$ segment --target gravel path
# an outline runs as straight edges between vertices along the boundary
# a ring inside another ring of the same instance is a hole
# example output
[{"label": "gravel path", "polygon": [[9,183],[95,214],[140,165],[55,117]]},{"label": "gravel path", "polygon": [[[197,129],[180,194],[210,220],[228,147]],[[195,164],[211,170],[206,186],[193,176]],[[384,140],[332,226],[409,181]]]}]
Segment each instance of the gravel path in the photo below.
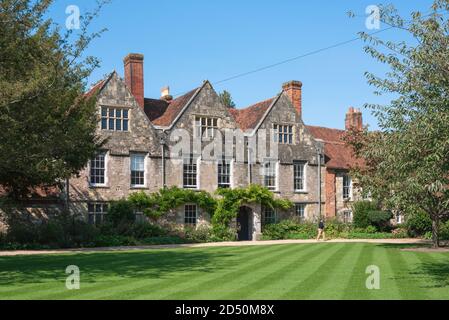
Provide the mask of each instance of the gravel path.
[{"label": "gravel path", "polygon": [[[0,256],[36,255],[60,254],[79,253],[107,252],[124,251],[134,251],[143,250],[164,249],[189,248],[222,247],[258,246],[290,244],[315,244],[319,242],[313,240],[278,240],[274,241],[259,241],[237,242],[223,242],[215,243],[193,244],[161,245],[145,246],[123,247],[90,248],[59,250],[44,250],[32,251],[28,250],[14,251],[0,251]],[[362,243],[385,244],[429,244],[429,241],[418,239],[369,239],[365,240],[359,239],[335,239],[333,240],[326,241],[326,243]],[[324,241],[320,241],[321,244]]]}]

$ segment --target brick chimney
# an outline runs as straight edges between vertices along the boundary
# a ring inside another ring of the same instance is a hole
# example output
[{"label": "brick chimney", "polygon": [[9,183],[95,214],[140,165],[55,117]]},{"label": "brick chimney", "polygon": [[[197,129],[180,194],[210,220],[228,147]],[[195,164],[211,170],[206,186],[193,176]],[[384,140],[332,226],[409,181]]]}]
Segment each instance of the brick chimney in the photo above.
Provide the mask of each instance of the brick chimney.
[{"label": "brick chimney", "polygon": [[284,91],[289,97],[298,113],[301,118],[302,116],[302,82],[298,81],[289,81],[291,82],[284,83],[282,87]]},{"label": "brick chimney", "polygon": [[362,113],[360,109],[356,109],[352,107],[350,107],[346,115],[345,126],[346,130],[357,129],[355,130],[362,131],[363,129],[363,118]]},{"label": "brick chimney", "polygon": [[141,54],[137,54],[131,53],[124,58],[125,80],[126,84],[131,91],[140,107],[144,108],[144,75],[143,66],[144,56]]}]

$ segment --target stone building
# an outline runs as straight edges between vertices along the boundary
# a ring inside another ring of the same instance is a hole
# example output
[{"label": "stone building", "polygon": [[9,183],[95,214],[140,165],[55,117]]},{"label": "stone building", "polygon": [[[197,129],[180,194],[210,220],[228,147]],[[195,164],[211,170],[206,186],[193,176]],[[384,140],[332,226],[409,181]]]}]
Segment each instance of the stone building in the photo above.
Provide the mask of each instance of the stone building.
[{"label": "stone building", "polygon": [[[289,199],[296,204],[290,212],[277,212],[256,204],[249,204],[241,208],[237,220],[240,240],[258,240],[263,224],[294,216],[312,220],[324,215],[329,218],[337,216],[347,220],[351,219],[350,204],[354,199],[351,180],[348,174],[350,166],[355,163],[350,150],[340,139],[344,131],[304,125],[302,118],[302,83],[298,81],[286,82],[276,96],[243,109],[232,109],[223,105],[212,85],[207,81],[191,91],[176,98],[171,97],[168,87],[163,89],[159,99],[145,99],[143,55],[130,53],[124,60],[125,75],[123,80],[115,71],[95,85],[87,94],[97,96],[98,118],[98,134],[106,141],[103,147],[80,174],[69,181],[69,203],[73,212],[83,215],[92,223],[100,223],[106,213],[108,202],[124,198],[136,191],[151,193],[170,186],[213,192],[219,188],[234,188],[257,184],[265,186],[274,192],[276,197]],[[181,225],[194,225],[207,224],[211,218],[192,203],[176,209],[173,219]],[[347,118],[347,127],[355,125],[362,127],[361,113],[351,108]],[[182,139],[183,147],[180,152],[174,152],[180,145]],[[221,147],[227,152],[218,152]],[[234,134],[228,139],[229,132]]]}]

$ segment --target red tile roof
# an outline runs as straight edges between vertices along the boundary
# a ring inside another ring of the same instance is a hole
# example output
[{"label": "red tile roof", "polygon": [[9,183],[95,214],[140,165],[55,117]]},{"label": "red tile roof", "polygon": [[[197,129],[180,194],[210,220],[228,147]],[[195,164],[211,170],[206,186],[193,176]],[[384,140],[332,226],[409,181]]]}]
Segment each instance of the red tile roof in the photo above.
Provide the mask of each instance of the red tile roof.
[{"label": "red tile roof", "polygon": [[344,142],[343,138],[346,133],[344,130],[334,129],[322,127],[312,126],[306,126],[310,133],[316,138],[324,141],[325,150],[325,155],[327,159],[326,166],[332,169],[341,169],[348,170],[356,166],[363,165],[363,161],[355,157],[351,147]]},{"label": "red tile roof", "polygon": [[106,80],[102,80],[93,85],[92,87],[89,91],[85,93],[85,97],[88,98],[90,98],[96,94],[101,90],[103,86],[106,82]]},{"label": "red tile roof", "polygon": [[267,100],[257,103],[244,109],[229,109],[232,115],[242,130],[247,130],[256,128],[260,121],[276,98],[272,98]]},{"label": "red tile roof", "polygon": [[154,99],[145,98],[144,101],[144,110],[146,114],[150,121],[154,121],[156,119],[160,118],[165,112],[166,111],[169,104],[168,102],[164,100]]},{"label": "red tile roof", "polygon": [[[171,101],[165,106],[162,104],[161,100],[147,99],[145,101],[145,111],[154,125],[159,126],[170,126],[186,105],[192,98],[198,90],[197,88]],[[149,110],[154,108],[155,110]]]}]

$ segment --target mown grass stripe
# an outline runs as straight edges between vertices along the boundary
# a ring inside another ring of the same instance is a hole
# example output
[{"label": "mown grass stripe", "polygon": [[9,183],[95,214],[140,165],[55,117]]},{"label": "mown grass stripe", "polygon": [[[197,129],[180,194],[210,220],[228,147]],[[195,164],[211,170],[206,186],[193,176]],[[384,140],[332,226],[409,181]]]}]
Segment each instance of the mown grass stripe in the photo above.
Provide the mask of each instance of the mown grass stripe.
[{"label": "mown grass stripe", "polygon": [[[237,293],[238,297],[244,299],[264,299],[268,296],[271,298],[275,299],[282,295],[284,289],[282,285],[287,277],[296,273],[311,259],[331,249],[331,247],[324,245],[308,245],[308,247],[299,254],[286,257],[286,263],[280,263],[280,261],[275,261],[274,263],[267,266],[267,271],[263,272],[259,271],[260,276],[257,276],[257,273],[253,274],[250,281],[241,283],[234,281],[230,283],[226,283],[224,288],[220,287],[219,299],[233,299]],[[220,293],[222,291],[229,291],[226,295],[222,296]],[[232,287],[234,291],[226,290],[227,287]],[[263,290],[268,290],[271,292],[261,291]],[[281,288],[278,287],[280,283]]]},{"label": "mown grass stripe", "polygon": [[417,284],[416,277],[411,277],[411,265],[410,260],[406,262],[406,261],[401,250],[387,248],[386,251],[388,259],[389,265],[391,266],[394,275],[391,278],[392,282],[393,280],[402,299],[411,299],[422,300],[426,299],[425,293],[421,290]]},{"label": "mown grass stripe", "polygon": [[366,267],[373,264],[374,245],[368,244],[364,244],[361,253],[358,257],[355,264],[354,268],[352,269],[351,276],[347,284],[343,294],[340,298],[347,300],[366,299],[370,299],[370,290],[367,289],[365,284],[366,282]]},{"label": "mown grass stripe", "polygon": [[[159,281],[148,279],[144,281],[134,281],[120,287],[116,287],[113,294],[109,293],[107,295],[103,295],[98,298],[103,299],[114,299],[117,297],[128,299],[139,299],[139,296],[145,294],[162,294],[168,286],[168,288],[177,284],[181,285],[184,283],[189,283],[205,276],[205,272],[193,272],[189,269],[188,260],[183,272],[171,275],[169,278]],[[244,250],[236,250],[236,248],[228,248],[228,253],[232,253],[233,257],[222,262],[224,268],[224,263],[228,264],[235,263],[239,263],[241,257],[249,253],[251,257],[258,257],[258,253],[254,251],[255,247],[251,247]],[[261,249],[262,254],[276,250],[276,248],[267,246]],[[218,269],[213,272],[221,272]]]},{"label": "mown grass stripe", "polygon": [[353,245],[346,245],[352,249],[347,252],[343,258],[332,268],[331,273],[332,273],[331,278],[324,282],[321,282],[320,286],[311,292],[307,298],[312,300],[317,299],[325,299],[329,300],[334,299],[339,299],[346,289],[349,282],[352,277],[352,273],[357,265],[358,261],[364,250],[365,244],[358,243]]},{"label": "mown grass stripe", "polygon": [[424,252],[418,252],[407,252],[413,255],[418,261],[412,273],[420,279],[420,289],[427,294],[428,299],[447,299],[447,294],[449,291],[449,256],[438,257]]},{"label": "mown grass stripe", "polygon": [[[57,270],[53,265],[45,268],[55,269],[58,271],[54,275],[54,279],[50,280],[43,280],[46,282],[38,283],[33,283],[28,285],[20,286],[19,288],[13,289],[9,286],[0,287],[0,296],[3,295],[19,296],[23,294],[27,294],[31,291],[36,292],[36,294],[44,293],[46,291],[54,291],[55,281],[61,286],[62,290],[66,291],[65,286],[65,281],[66,277],[65,270],[66,266],[71,265],[79,265],[82,272],[83,268],[83,263],[77,263],[76,260],[87,256],[91,254],[78,254],[66,256],[64,257],[70,258],[66,263]],[[133,260],[125,256],[126,252],[124,252],[124,259],[111,262],[109,256],[107,256],[113,253],[99,253],[100,255],[96,260],[96,264],[101,264],[102,260],[109,269],[116,268],[125,265],[131,265],[141,260],[142,256],[136,256]],[[112,276],[103,276],[100,282],[106,282],[110,279],[114,279],[116,277]],[[93,285],[99,284],[98,282],[94,282]],[[36,274],[36,278],[39,278],[39,274]],[[144,250],[141,254],[145,254]],[[16,272],[20,274],[20,271]]]},{"label": "mown grass stripe", "polygon": [[[101,282],[101,284],[96,283],[84,285],[81,290],[75,292],[66,290],[61,293],[52,294],[43,297],[50,300],[54,294],[59,299],[87,299],[91,298],[100,299],[105,299],[110,298],[112,291],[113,295],[117,295],[117,291],[126,295],[126,292],[121,292],[121,289],[126,289],[133,288],[129,291],[135,295],[136,290],[167,281],[174,281],[171,279],[178,278],[191,279],[202,274],[202,270],[196,270],[192,271],[187,269],[183,271],[179,271],[175,274],[171,273],[166,274],[165,278],[155,278],[147,276],[143,276],[140,278],[127,278],[118,280]],[[223,247],[218,248],[194,249],[189,249],[193,254],[198,250],[206,251],[210,254],[216,255],[229,252],[229,248]],[[251,251],[251,247],[239,247],[232,251],[233,254]],[[160,263],[161,274],[164,270],[164,265],[161,261]],[[142,264],[142,260],[135,262],[138,264]],[[197,272],[199,274],[190,274],[193,272]],[[142,271],[144,271],[144,266],[142,266]],[[145,285],[141,285],[144,281]]]},{"label": "mown grass stripe", "polygon": [[218,283],[218,278],[222,283],[226,283],[229,281],[235,281],[249,276],[249,274],[254,274],[257,270],[265,267],[285,257],[290,253],[299,249],[294,245],[286,245],[284,247],[264,255],[261,255],[259,259],[252,260],[248,259],[248,262],[242,265],[236,266],[238,268],[224,274],[214,275],[211,277],[207,277],[186,288],[175,287],[172,293],[161,297],[161,299],[172,299],[170,300],[182,299],[186,296],[192,299],[191,297],[199,293],[203,293],[206,287],[216,287]]},{"label": "mown grass stripe", "polygon": [[349,251],[350,247],[340,243],[332,253],[325,258],[321,260],[316,269],[303,280],[297,284],[282,296],[282,298],[291,300],[292,299],[304,299],[308,297],[315,290],[321,285],[323,281],[327,280],[331,275],[331,271],[334,265],[339,263]]}]

